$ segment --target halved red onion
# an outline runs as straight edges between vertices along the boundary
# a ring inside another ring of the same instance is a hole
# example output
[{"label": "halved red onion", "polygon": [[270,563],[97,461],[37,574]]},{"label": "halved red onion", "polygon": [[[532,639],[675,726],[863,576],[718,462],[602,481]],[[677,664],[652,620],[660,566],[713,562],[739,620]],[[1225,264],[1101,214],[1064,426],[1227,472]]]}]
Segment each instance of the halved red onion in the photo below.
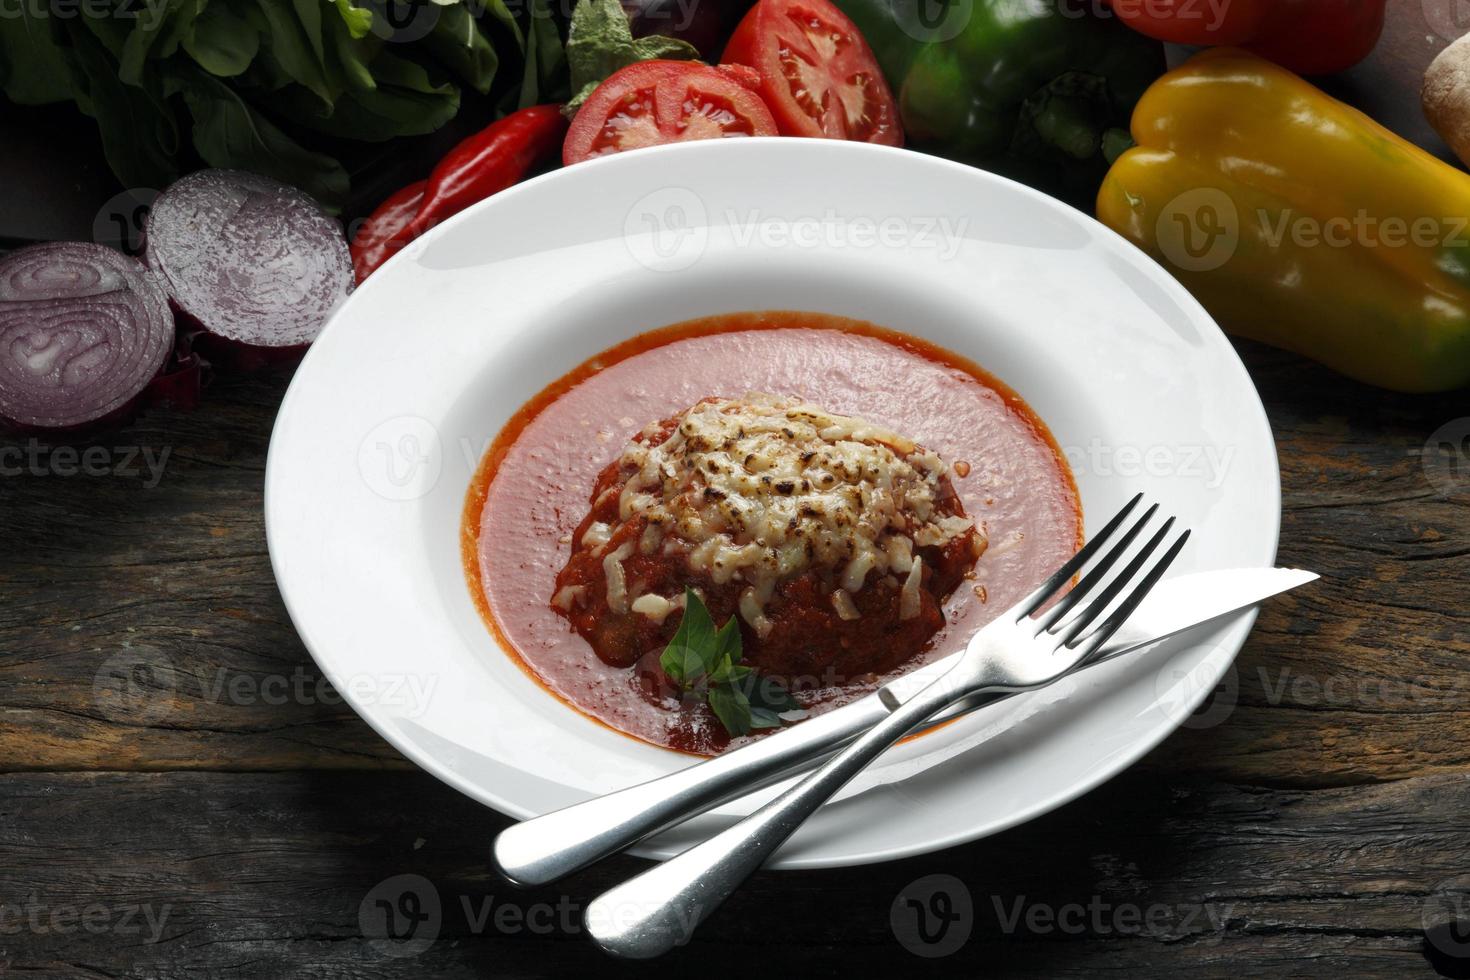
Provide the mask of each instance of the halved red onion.
[{"label": "halved red onion", "polygon": [[0,422],[11,428],[42,430],[78,430],[121,415],[133,406],[164,365],[174,345],[175,329],[164,291],[142,263],[102,245],[67,242],[25,247],[0,259]]},{"label": "halved red onion", "polygon": [[306,194],[278,181],[242,171],[202,170],[172,184],[154,203],[145,225],[145,260],[159,275],[177,309],[209,333],[245,347],[247,355],[300,349],[311,342],[353,285],[353,270],[347,244],[339,223]]}]

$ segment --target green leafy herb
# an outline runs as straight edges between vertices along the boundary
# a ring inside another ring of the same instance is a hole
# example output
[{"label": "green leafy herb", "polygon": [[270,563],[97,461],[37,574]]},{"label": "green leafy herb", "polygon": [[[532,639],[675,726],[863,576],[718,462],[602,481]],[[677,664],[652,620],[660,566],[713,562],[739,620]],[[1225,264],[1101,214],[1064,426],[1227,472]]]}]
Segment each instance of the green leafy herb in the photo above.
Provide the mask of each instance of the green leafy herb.
[{"label": "green leafy herb", "polygon": [[57,43],[51,20],[23,4],[16,13],[0,17],[0,85],[11,100],[25,105],[40,105],[63,101],[72,97],[73,88],[63,48]]},{"label": "green leafy herb", "polygon": [[295,185],[323,201],[338,200],[346,196],[348,177],[342,166],[331,158],[304,149],[256,111],[228,86],[212,77],[203,76],[182,91],[194,121],[193,134],[194,145],[202,158],[214,167],[237,167],[272,176]]},{"label": "green leafy herb", "polygon": [[165,102],[165,96],[156,77],[150,76],[142,86],[120,85],[116,82],[107,48],[88,30],[73,20],[67,24],[69,41],[67,62],[74,97],[79,108],[97,121],[104,151],[115,173],[124,184],[131,187],[148,186],[150,180],[163,177],[155,186],[162,186],[177,175],[173,163],[179,144],[179,129]]},{"label": "green leafy herb", "polygon": [[[481,31],[473,13],[464,5],[442,7],[431,32],[424,40],[427,49],[459,79],[482,94],[488,94],[501,61],[494,47]],[[494,16],[511,16],[501,0],[495,0],[490,6]],[[515,20],[511,17],[508,25],[515,28]]]},{"label": "green leafy herb", "polygon": [[772,678],[761,676],[751,667],[740,664],[743,654],[737,619],[733,616],[717,630],[707,607],[694,591],[686,587],[684,613],[680,625],[661,656],[660,664],[666,675],[684,691],[703,697],[731,736],[744,736],[754,729],[779,727],[782,723],[779,713],[799,709],[789,692]]},{"label": "green leafy herb", "polygon": [[383,3],[355,0],[95,0],[82,4],[17,3],[15,16],[0,15],[0,89],[10,100],[32,105],[71,101],[97,121],[108,163],[125,186],[162,188],[201,156],[209,165],[253,170],[301,186],[330,208],[341,207],[349,190],[347,162],[359,164],[360,144],[425,134],[445,126],[460,110],[462,87],[485,93],[499,107],[558,100],[570,94],[560,32],[565,23],[549,0],[526,0],[511,9],[504,0],[391,0],[395,16],[406,16],[416,28],[388,42]]},{"label": "green leafy herb", "polygon": [[212,4],[194,21],[192,30],[182,41],[185,50],[206,72],[219,77],[234,77],[243,73],[253,61],[259,49],[260,39],[258,31],[245,19],[230,11],[226,5]]},{"label": "green leafy herb", "polygon": [[528,0],[528,22],[525,37],[525,55],[523,75],[517,108],[524,108],[542,103],[562,101],[569,93],[566,87],[567,59],[553,15],[549,0]]},{"label": "green leafy herb", "polygon": [[[354,38],[364,38],[371,31],[373,24],[373,13],[371,9],[356,7],[352,0],[332,0],[333,4]],[[460,7],[455,9],[464,10]]]},{"label": "green leafy herb", "polygon": [[570,74],[572,98],[562,110],[570,119],[600,83],[613,73],[631,64],[652,59],[698,60],[699,53],[693,46],[681,40],[660,36],[652,36],[634,39],[627,16],[618,0],[580,0],[573,12],[566,45],[566,57]]}]

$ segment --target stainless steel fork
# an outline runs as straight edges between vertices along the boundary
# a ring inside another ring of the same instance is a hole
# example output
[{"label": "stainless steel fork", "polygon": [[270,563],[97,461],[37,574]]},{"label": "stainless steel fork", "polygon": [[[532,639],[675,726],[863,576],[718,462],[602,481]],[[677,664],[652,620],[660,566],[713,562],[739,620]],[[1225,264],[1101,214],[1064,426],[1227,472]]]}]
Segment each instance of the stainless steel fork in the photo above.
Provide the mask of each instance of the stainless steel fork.
[{"label": "stainless steel fork", "polygon": [[696,926],[772,855],[804,821],[874,759],[918,725],[957,702],[980,694],[1021,692],[1044,687],[1085,663],[1112,636],[1159,580],[1190,536],[1185,529],[1151,566],[1146,567],[1175,524],[1169,517],[1115,577],[1109,574],[1154,517],[1158,506],[1152,506],[1084,574],[1077,584],[1047,608],[1047,604],[1093,558],[1138,503],[1137,496],[1105,529],[1039,588],[975,635],[957,665],[903,703],[889,703],[890,714],[811,775],[737,824],[600,896],[587,907],[587,930],[597,944],[613,955],[641,959],[657,956],[688,940]]}]

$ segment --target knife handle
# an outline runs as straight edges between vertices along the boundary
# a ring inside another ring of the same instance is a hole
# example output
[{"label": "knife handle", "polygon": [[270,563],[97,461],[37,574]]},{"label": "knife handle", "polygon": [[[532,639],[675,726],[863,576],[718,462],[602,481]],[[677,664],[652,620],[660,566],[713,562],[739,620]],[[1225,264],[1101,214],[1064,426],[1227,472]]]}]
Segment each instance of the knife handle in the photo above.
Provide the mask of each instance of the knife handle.
[{"label": "knife handle", "polygon": [[877,698],[866,698],[842,709],[813,717],[788,730],[761,739],[741,748],[659,778],[514,824],[499,833],[492,846],[492,860],[499,873],[516,886],[531,887],[547,884],[723,803],[770,784],[833,753],[888,716],[888,711]]}]

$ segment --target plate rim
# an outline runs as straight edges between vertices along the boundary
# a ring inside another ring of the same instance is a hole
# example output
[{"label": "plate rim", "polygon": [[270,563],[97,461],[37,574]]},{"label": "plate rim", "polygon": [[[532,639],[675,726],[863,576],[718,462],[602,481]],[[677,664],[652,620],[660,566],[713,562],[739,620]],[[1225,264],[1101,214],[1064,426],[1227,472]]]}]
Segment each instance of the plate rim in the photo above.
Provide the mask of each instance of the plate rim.
[{"label": "plate rim", "polygon": [[[1250,415],[1241,423],[1258,429],[1271,464],[1263,474],[1269,478],[1269,548],[1261,564],[1274,565],[1278,551],[1282,509],[1279,456],[1271,425],[1258,389],[1232,343],[1201,303],[1158,262],[1092,216],[1024,184],[992,172],[911,150],[860,143],[784,137],[760,137],[731,141],[703,141],[648,148],[592,159],[573,168],[589,176],[632,155],[697,156],[720,146],[719,152],[755,152],[757,146],[808,147],[824,152],[914,157],[921,166],[932,166],[1002,188],[1004,193],[1027,196],[1104,240],[1115,254],[1122,255],[1179,304],[1195,326],[1208,327],[1210,340],[1218,342],[1223,364],[1238,374],[1252,397],[1238,408]],[[287,423],[310,364],[324,356],[314,343],[297,367],[276,415],[267,452],[263,499],[265,531],[273,576],[294,630],[320,670],[362,721],[409,761],[475,801],[519,820],[536,814],[449,767],[417,743],[398,734],[371,704],[354,695],[350,685],[339,686],[340,676],[303,627],[297,604],[284,584],[278,522],[271,517],[279,471],[278,434]],[[1181,727],[1182,721],[1168,720],[1064,788],[985,825],[964,824],[943,835],[836,856],[794,856],[778,854],[767,870],[798,870],[859,866],[908,858],[964,844],[1008,830],[1071,802],[1125,771]],[[1230,649],[1208,686],[1201,685],[1185,704],[1184,718],[1203,702],[1236,659],[1256,620],[1256,608],[1238,614],[1220,627],[1231,634],[1219,644]],[[471,221],[512,195],[519,196],[542,185],[569,179],[567,167],[535,177],[474,205],[437,226],[425,237],[438,236]],[[660,860],[675,853],[652,836],[624,853]],[[330,316],[322,335],[336,326],[353,305],[351,297]],[[383,266],[385,270],[403,262],[411,250],[405,250]]]}]

